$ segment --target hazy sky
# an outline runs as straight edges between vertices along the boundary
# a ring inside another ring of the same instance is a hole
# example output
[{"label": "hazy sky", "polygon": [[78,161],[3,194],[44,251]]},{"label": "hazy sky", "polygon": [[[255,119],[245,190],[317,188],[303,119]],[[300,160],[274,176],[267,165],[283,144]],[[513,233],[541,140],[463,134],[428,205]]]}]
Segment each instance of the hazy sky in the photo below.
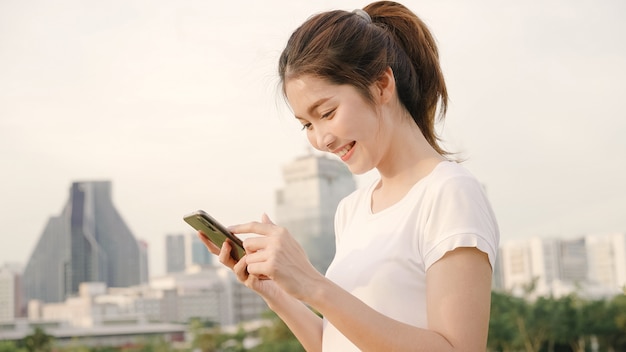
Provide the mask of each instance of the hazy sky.
[{"label": "hazy sky", "polygon": [[[274,192],[283,185],[280,167],[308,151],[306,139],[277,91],[276,61],[290,33],[312,13],[335,8],[350,10],[365,6],[368,1],[326,1],[274,0],[258,1],[73,0],[42,1],[0,0],[0,219],[0,265],[6,261],[26,263],[49,217],[60,214],[73,181],[112,180],[114,203],[135,235],[149,243],[151,275],[164,273],[164,236],[189,231],[181,215],[202,207],[227,225],[259,219],[262,213],[274,214]],[[423,0],[403,2],[424,19],[437,38],[451,100],[447,121],[439,127],[449,149],[462,152],[466,166],[485,184],[499,220],[503,242],[528,236],[571,237],[589,233],[626,232],[626,3],[620,0],[504,1]],[[372,179],[372,173],[358,179]]]}]

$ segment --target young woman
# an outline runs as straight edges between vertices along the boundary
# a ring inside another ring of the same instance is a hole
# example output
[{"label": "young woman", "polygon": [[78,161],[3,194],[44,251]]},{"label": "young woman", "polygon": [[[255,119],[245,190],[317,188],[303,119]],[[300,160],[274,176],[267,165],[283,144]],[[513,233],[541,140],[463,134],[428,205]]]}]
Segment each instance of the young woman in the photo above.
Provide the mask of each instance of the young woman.
[{"label": "young woman", "polygon": [[[311,17],[293,33],[280,58],[279,71],[284,93],[295,116],[301,123],[311,145],[319,150],[335,154],[357,175],[376,168],[381,176],[378,180],[346,197],[339,205],[335,217],[336,255],[325,276],[314,270],[302,248],[286,229],[273,223],[264,215],[261,221],[229,227],[233,233],[255,233],[262,236],[245,239],[246,254],[237,264],[229,255],[231,246],[226,242],[220,249],[201,236],[210,251],[219,256],[221,262],[233,269],[239,280],[262,296],[268,304],[286,323],[308,351],[485,351],[487,340],[492,272],[499,241],[499,233],[495,217],[479,182],[459,164],[448,159],[449,154],[440,146],[434,127],[438,112],[443,118],[447,103],[447,94],[434,39],[422,21],[402,4],[384,1],[370,4],[362,10],[325,12]],[[310,308],[322,314],[321,319]]]}]

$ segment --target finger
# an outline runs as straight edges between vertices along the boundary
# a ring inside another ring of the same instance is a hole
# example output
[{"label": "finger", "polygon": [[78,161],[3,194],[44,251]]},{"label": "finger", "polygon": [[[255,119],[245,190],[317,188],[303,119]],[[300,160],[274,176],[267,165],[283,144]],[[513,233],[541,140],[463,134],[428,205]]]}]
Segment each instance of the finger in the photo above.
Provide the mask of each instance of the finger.
[{"label": "finger", "polygon": [[268,240],[267,237],[248,237],[250,238],[246,238],[243,242],[244,248],[245,250],[248,255],[255,254],[256,256],[257,252],[266,248],[268,244]]},{"label": "finger", "polygon": [[270,279],[273,277],[273,273],[269,270],[269,265],[265,262],[259,262],[255,263],[248,263],[247,267],[247,271],[249,275],[253,275],[260,278],[261,279]]},{"label": "finger", "polygon": [[245,282],[248,278],[249,274],[247,270],[247,258],[248,257],[244,256],[233,266],[233,271],[236,275],[238,280],[242,282]]},{"label": "finger", "polygon": [[228,227],[228,230],[236,234],[246,233],[257,234],[266,236],[271,235],[272,231],[275,227],[275,225],[271,223],[250,222],[250,223],[241,224]]},{"label": "finger", "polygon": [[244,246],[246,249],[246,255],[247,259],[246,261],[248,264],[262,262],[268,260],[271,252],[271,250],[266,250],[268,240],[262,236],[257,238],[252,238],[246,239],[246,242],[244,242]]},{"label": "finger", "polygon": [[236,261],[231,257],[232,248],[231,244],[227,241],[225,241],[222,245],[221,249],[219,253],[219,260],[220,262],[228,267],[233,268],[236,263]]},{"label": "finger", "polygon": [[220,251],[220,248],[212,242],[200,231],[199,232],[198,230],[197,235],[203,243],[212,254],[219,255]]},{"label": "finger", "polygon": [[275,225],[266,213],[263,213],[262,215],[262,219],[261,221],[262,223]]}]

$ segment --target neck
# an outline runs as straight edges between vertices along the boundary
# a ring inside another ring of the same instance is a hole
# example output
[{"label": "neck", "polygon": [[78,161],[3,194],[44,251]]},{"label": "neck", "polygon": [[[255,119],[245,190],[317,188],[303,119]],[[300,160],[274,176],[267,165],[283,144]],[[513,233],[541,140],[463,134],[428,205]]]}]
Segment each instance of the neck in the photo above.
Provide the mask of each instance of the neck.
[{"label": "neck", "polygon": [[413,185],[432,170],[440,162],[447,159],[435,151],[433,147],[429,144],[415,123],[412,120],[404,119],[405,123],[398,124],[398,128],[395,129],[382,162],[377,166],[381,179],[382,185],[389,186],[408,184]]},{"label": "neck", "polygon": [[383,162],[381,162],[377,168],[381,178],[377,186],[372,195],[371,204],[371,211],[375,213],[384,209],[394,204],[404,197],[411,188],[420,180],[426,176],[441,162],[446,159],[437,153],[427,142],[417,127],[418,133],[412,133],[410,139],[402,134],[398,134],[399,138],[395,139],[388,150]]}]

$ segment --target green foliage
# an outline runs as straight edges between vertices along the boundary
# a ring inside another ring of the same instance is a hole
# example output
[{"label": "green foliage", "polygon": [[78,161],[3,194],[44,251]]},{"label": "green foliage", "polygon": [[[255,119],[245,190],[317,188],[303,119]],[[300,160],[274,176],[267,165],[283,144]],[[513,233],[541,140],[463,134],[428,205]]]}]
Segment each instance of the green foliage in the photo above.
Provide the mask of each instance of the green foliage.
[{"label": "green foliage", "polygon": [[508,351],[521,349],[522,345],[517,323],[517,318],[523,309],[524,302],[522,299],[494,291],[491,296],[491,315],[489,325],[488,346],[495,351]]},{"label": "green foliage", "polygon": [[37,326],[34,331],[31,335],[26,336],[23,341],[24,346],[28,352],[47,352],[52,350],[53,337],[45,333],[43,329]]},{"label": "green foliage", "polygon": [[261,344],[249,351],[260,352],[296,352],[305,351],[299,342],[295,338],[292,340],[278,341],[273,343],[268,341]]},{"label": "green foliage", "polygon": [[262,342],[251,351],[256,352],[301,352],[305,351],[299,342],[283,321],[273,312],[270,311],[265,314],[264,318],[268,319],[271,323],[270,325],[260,329],[259,334]]},{"label": "green foliage", "polygon": [[14,342],[10,341],[0,341],[0,352],[25,352],[26,350],[22,348],[19,348]]},{"label": "green foliage", "polygon": [[540,297],[533,301],[494,291],[492,296],[488,343],[488,351],[564,351],[581,352],[588,351],[593,341],[597,341],[600,351],[626,351],[626,295],[620,295],[608,300],[583,300],[574,294],[557,298],[551,297]]}]

